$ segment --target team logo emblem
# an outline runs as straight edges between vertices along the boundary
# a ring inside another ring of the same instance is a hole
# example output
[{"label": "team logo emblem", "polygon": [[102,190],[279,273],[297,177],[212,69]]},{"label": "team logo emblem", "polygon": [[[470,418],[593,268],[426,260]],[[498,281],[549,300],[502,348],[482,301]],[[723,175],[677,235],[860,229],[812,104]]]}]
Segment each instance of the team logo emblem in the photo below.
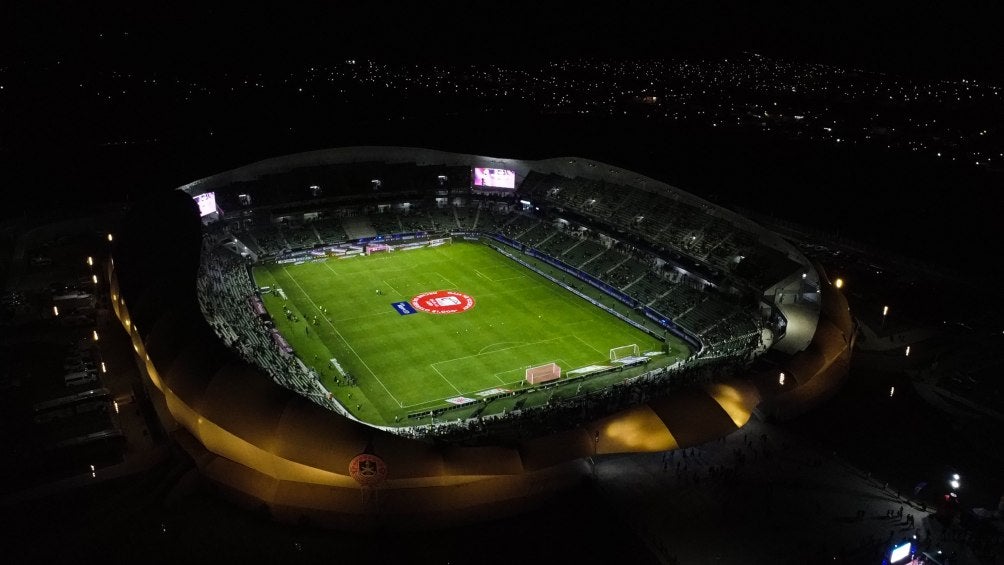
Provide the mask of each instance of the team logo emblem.
[{"label": "team logo emblem", "polygon": [[417,310],[429,313],[438,314],[450,314],[464,312],[474,307],[475,303],[473,298],[465,294],[452,291],[441,290],[423,293],[412,298],[410,304]]},{"label": "team logo emblem", "polygon": [[349,466],[349,470],[350,476],[363,486],[374,486],[384,481],[387,475],[387,467],[384,461],[379,457],[375,455],[367,453],[363,453],[352,459]]}]

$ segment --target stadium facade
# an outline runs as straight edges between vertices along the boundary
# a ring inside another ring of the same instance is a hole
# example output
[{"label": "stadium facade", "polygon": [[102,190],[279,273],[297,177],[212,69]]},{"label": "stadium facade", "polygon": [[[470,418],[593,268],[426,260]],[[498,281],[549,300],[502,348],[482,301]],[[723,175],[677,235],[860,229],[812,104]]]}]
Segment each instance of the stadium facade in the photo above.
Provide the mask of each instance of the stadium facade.
[{"label": "stadium facade", "polygon": [[[119,233],[108,272],[115,312],[130,335],[151,399],[166,430],[191,456],[204,476],[224,493],[250,507],[266,507],[275,518],[353,529],[436,527],[516,513],[588,478],[590,458],[613,453],[662,451],[699,444],[738,429],[755,413],[764,418],[789,418],[829,396],[846,374],[854,333],[846,302],[821,271],[784,239],[737,214],[654,179],[589,159],[565,158],[531,161],[484,157],[413,148],[355,147],[311,152],[271,159],[199,180],[134,207]],[[543,261],[632,309],[638,318],[687,340],[694,350],[684,367],[645,373],[621,387],[606,411],[566,409],[562,420],[526,425],[509,415],[494,429],[491,419],[438,425],[422,422],[393,429],[366,424],[345,407],[313,389],[305,376],[281,367],[280,342],[253,333],[263,332],[247,302],[257,291],[240,266],[249,262],[303,257],[311,252],[344,253],[368,244],[476,235],[487,243]],[[784,361],[767,369],[754,361],[771,349]],[[244,301],[237,309],[228,292]]]}]

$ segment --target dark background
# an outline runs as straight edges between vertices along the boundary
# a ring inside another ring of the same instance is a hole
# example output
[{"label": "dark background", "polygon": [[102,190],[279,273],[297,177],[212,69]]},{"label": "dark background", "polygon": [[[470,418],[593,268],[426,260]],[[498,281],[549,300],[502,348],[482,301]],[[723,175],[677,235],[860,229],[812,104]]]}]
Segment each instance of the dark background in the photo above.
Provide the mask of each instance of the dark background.
[{"label": "dark background", "polygon": [[[166,68],[216,68],[220,65],[255,67],[323,62],[333,56],[369,56],[428,59],[502,59],[589,54],[656,57],[686,53],[708,55],[751,50],[773,55],[923,76],[1001,78],[1000,4],[992,1],[960,2],[727,2],[718,1],[620,2],[327,2],[319,4],[253,6],[226,9],[201,3],[103,2],[95,4],[65,1],[10,3],[2,19],[3,58],[14,59],[48,54],[71,55],[94,62]],[[120,33],[129,33],[128,50],[113,39]]]},{"label": "dark background", "polygon": [[[723,205],[743,207],[822,228],[902,253],[957,268],[988,270],[987,258],[1001,251],[995,229],[1001,173],[914,157],[765,137],[756,132],[719,132],[693,125],[669,126],[640,119],[624,120],[547,116],[515,107],[487,116],[478,108],[383,98],[340,108],[291,96],[288,89],[267,90],[241,100],[214,96],[192,105],[136,96],[102,106],[73,87],[80,83],[95,91],[114,72],[192,81],[212,87],[215,78],[228,74],[261,73],[275,79],[288,72],[350,59],[461,63],[524,62],[571,57],[701,59],[752,51],[795,62],[816,62],[925,79],[1003,81],[1001,11],[995,2],[631,2],[585,3],[435,2],[332,2],[291,6],[224,8],[198,3],[96,2],[6,2],[0,13],[0,84],[9,83],[0,94],[0,168],[5,172],[3,217],[34,216],[57,210],[74,212],[108,201],[133,200],[204,176],[269,157],[319,148],[368,144],[418,146],[476,154],[533,159],[574,155],[605,161],[654,176]],[[387,114],[411,103],[411,121],[388,122]]]}]

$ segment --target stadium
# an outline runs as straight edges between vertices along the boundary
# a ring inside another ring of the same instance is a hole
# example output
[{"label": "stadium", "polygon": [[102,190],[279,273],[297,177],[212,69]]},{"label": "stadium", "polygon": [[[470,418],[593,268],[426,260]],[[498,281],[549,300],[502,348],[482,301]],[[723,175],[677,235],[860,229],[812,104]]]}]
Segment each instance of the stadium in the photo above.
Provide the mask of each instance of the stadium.
[{"label": "stadium", "polygon": [[108,276],[115,313],[131,337],[148,393],[165,428],[220,493],[250,508],[264,508],[277,520],[351,529],[439,527],[521,512],[588,478],[593,458],[609,454],[666,451],[714,440],[743,426],[749,418],[786,419],[803,412],[831,394],[846,374],[855,331],[845,300],[820,268],[782,237],[724,208],[652,178],[585,158],[560,158],[531,161],[392,147],[351,147],[278,157],[202,179],[133,207],[115,238]]}]

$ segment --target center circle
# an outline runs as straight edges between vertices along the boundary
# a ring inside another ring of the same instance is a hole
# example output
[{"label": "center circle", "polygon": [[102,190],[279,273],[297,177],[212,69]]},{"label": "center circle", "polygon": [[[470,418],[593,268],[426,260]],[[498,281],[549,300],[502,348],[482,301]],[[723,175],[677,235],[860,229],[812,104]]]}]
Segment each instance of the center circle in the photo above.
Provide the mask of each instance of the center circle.
[{"label": "center circle", "polygon": [[435,314],[451,314],[464,312],[474,307],[475,303],[474,299],[470,296],[459,292],[442,290],[438,290],[420,294],[412,298],[410,302],[415,309],[425,312]]}]

